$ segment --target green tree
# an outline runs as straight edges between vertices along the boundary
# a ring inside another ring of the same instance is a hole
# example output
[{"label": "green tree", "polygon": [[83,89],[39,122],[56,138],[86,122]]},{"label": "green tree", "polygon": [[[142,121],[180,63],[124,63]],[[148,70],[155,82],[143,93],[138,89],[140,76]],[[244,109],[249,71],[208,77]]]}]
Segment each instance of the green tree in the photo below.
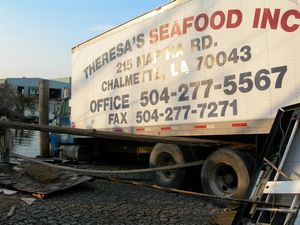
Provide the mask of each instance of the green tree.
[{"label": "green tree", "polygon": [[36,108],[35,101],[36,100],[35,97],[30,96],[18,95],[17,98],[17,110],[20,114],[24,115],[24,113],[25,109],[29,109],[32,113],[34,112]]},{"label": "green tree", "polygon": [[34,111],[35,109],[35,98],[30,96],[18,95],[14,89],[14,88],[5,82],[0,84],[0,116],[5,116],[10,119],[15,120],[20,120],[24,119],[24,113],[25,109],[30,109],[28,110]]},{"label": "green tree", "polygon": [[16,109],[16,104],[18,100],[17,101],[17,96],[14,90],[10,85],[5,82],[1,84],[0,85],[0,116],[5,116],[8,118],[12,119],[16,119],[20,117],[20,116]]}]

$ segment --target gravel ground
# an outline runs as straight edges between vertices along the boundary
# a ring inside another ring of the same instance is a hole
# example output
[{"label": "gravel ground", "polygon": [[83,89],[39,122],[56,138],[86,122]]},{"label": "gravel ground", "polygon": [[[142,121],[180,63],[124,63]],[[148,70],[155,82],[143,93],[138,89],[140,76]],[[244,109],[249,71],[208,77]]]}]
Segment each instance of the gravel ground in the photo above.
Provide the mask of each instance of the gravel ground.
[{"label": "gravel ground", "polygon": [[[105,180],[95,179],[94,181],[85,183],[67,190],[54,193],[43,199],[37,199],[31,206],[21,200],[22,197],[32,197],[27,193],[20,193],[10,196],[6,196],[0,193],[0,224],[54,224],[154,224],[214,224],[213,219],[216,214],[222,210],[203,198],[187,196],[164,192],[143,187],[139,187],[127,184]],[[7,214],[11,206],[16,206],[14,213],[11,217],[7,218]]]}]

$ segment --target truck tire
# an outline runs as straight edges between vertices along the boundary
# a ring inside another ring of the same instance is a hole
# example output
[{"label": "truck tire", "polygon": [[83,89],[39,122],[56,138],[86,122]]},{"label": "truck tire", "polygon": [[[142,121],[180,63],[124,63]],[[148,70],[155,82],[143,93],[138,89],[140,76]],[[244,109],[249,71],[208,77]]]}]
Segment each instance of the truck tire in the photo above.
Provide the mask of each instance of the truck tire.
[{"label": "truck tire", "polygon": [[[222,197],[229,197],[242,198],[245,193],[250,181],[250,168],[252,163],[252,159],[249,155],[248,162],[246,160],[246,154],[238,151],[234,151],[227,149],[221,149],[211,154],[205,161],[202,168],[201,173],[201,182],[203,190],[206,193],[211,194]],[[225,202],[220,202],[220,205]]]},{"label": "truck tire", "polygon": [[[149,163],[150,168],[160,167],[184,163],[186,162],[184,155],[181,149],[177,145],[169,144],[165,144],[157,143],[153,149],[150,156]],[[176,170],[171,170],[152,172],[151,177],[154,183],[158,185],[163,187],[174,188],[178,188],[182,186],[184,182],[184,180],[186,173],[186,169],[174,169]]]}]

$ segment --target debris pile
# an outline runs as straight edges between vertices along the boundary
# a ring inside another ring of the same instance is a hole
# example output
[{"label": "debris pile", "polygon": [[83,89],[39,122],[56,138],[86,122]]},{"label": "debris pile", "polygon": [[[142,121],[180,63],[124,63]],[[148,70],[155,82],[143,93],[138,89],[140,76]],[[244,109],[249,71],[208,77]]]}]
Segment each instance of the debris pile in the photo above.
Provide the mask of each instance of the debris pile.
[{"label": "debris pile", "polygon": [[16,205],[21,201],[25,201],[28,205],[32,205],[36,199],[43,199],[47,195],[51,193],[63,190],[77,185],[85,182],[92,179],[92,177],[81,175],[68,171],[64,171],[44,165],[32,163],[29,163],[23,160],[12,160],[16,163],[6,164],[0,164],[0,194],[3,194],[7,196],[11,196],[17,194],[19,191],[28,193],[32,195],[29,197],[23,197],[20,195],[14,198],[14,201],[9,200],[11,204],[9,204],[5,207],[9,207],[7,218],[12,216],[16,209]]}]

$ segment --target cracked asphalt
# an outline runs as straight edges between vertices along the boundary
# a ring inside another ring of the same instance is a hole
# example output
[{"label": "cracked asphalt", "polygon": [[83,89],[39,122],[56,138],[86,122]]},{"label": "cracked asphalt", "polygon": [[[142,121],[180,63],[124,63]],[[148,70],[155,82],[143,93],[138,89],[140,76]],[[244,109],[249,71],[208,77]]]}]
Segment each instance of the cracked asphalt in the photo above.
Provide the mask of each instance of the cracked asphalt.
[{"label": "cracked asphalt", "polygon": [[[21,200],[22,197],[28,198],[32,196],[28,193],[17,192],[19,193],[9,196],[0,193],[0,224],[10,225],[39,224],[45,225],[66,224],[74,225],[77,224],[176,224],[214,224],[213,219],[217,213],[222,210],[208,200],[204,198],[189,196],[173,193],[165,192],[153,189],[112,181],[100,179],[95,179],[63,191],[53,193],[47,196],[43,199],[37,199],[31,206]],[[130,177],[118,177],[121,178],[139,180],[150,184],[149,176],[146,174],[141,175],[134,175]],[[6,217],[12,205],[16,207],[12,216]]]},{"label": "cracked asphalt", "polygon": [[[170,193],[163,192],[147,188],[139,187],[121,183],[97,179],[91,182],[87,182],[71,189],[52,194],[43,199],[37,199],[31,206],[21,200],[21,197],[28,197],[31,195],[24,193],[20,193],[10,196],[6,196],[0,193],[0,224],[14,225],[33,224],[73,224],[157,224],[212,224],[212,219],[216,212],[220,210],[204,199]],[[12,216],[7,219],[7,214],[11,206],[16,205],[15,211]]]}]

